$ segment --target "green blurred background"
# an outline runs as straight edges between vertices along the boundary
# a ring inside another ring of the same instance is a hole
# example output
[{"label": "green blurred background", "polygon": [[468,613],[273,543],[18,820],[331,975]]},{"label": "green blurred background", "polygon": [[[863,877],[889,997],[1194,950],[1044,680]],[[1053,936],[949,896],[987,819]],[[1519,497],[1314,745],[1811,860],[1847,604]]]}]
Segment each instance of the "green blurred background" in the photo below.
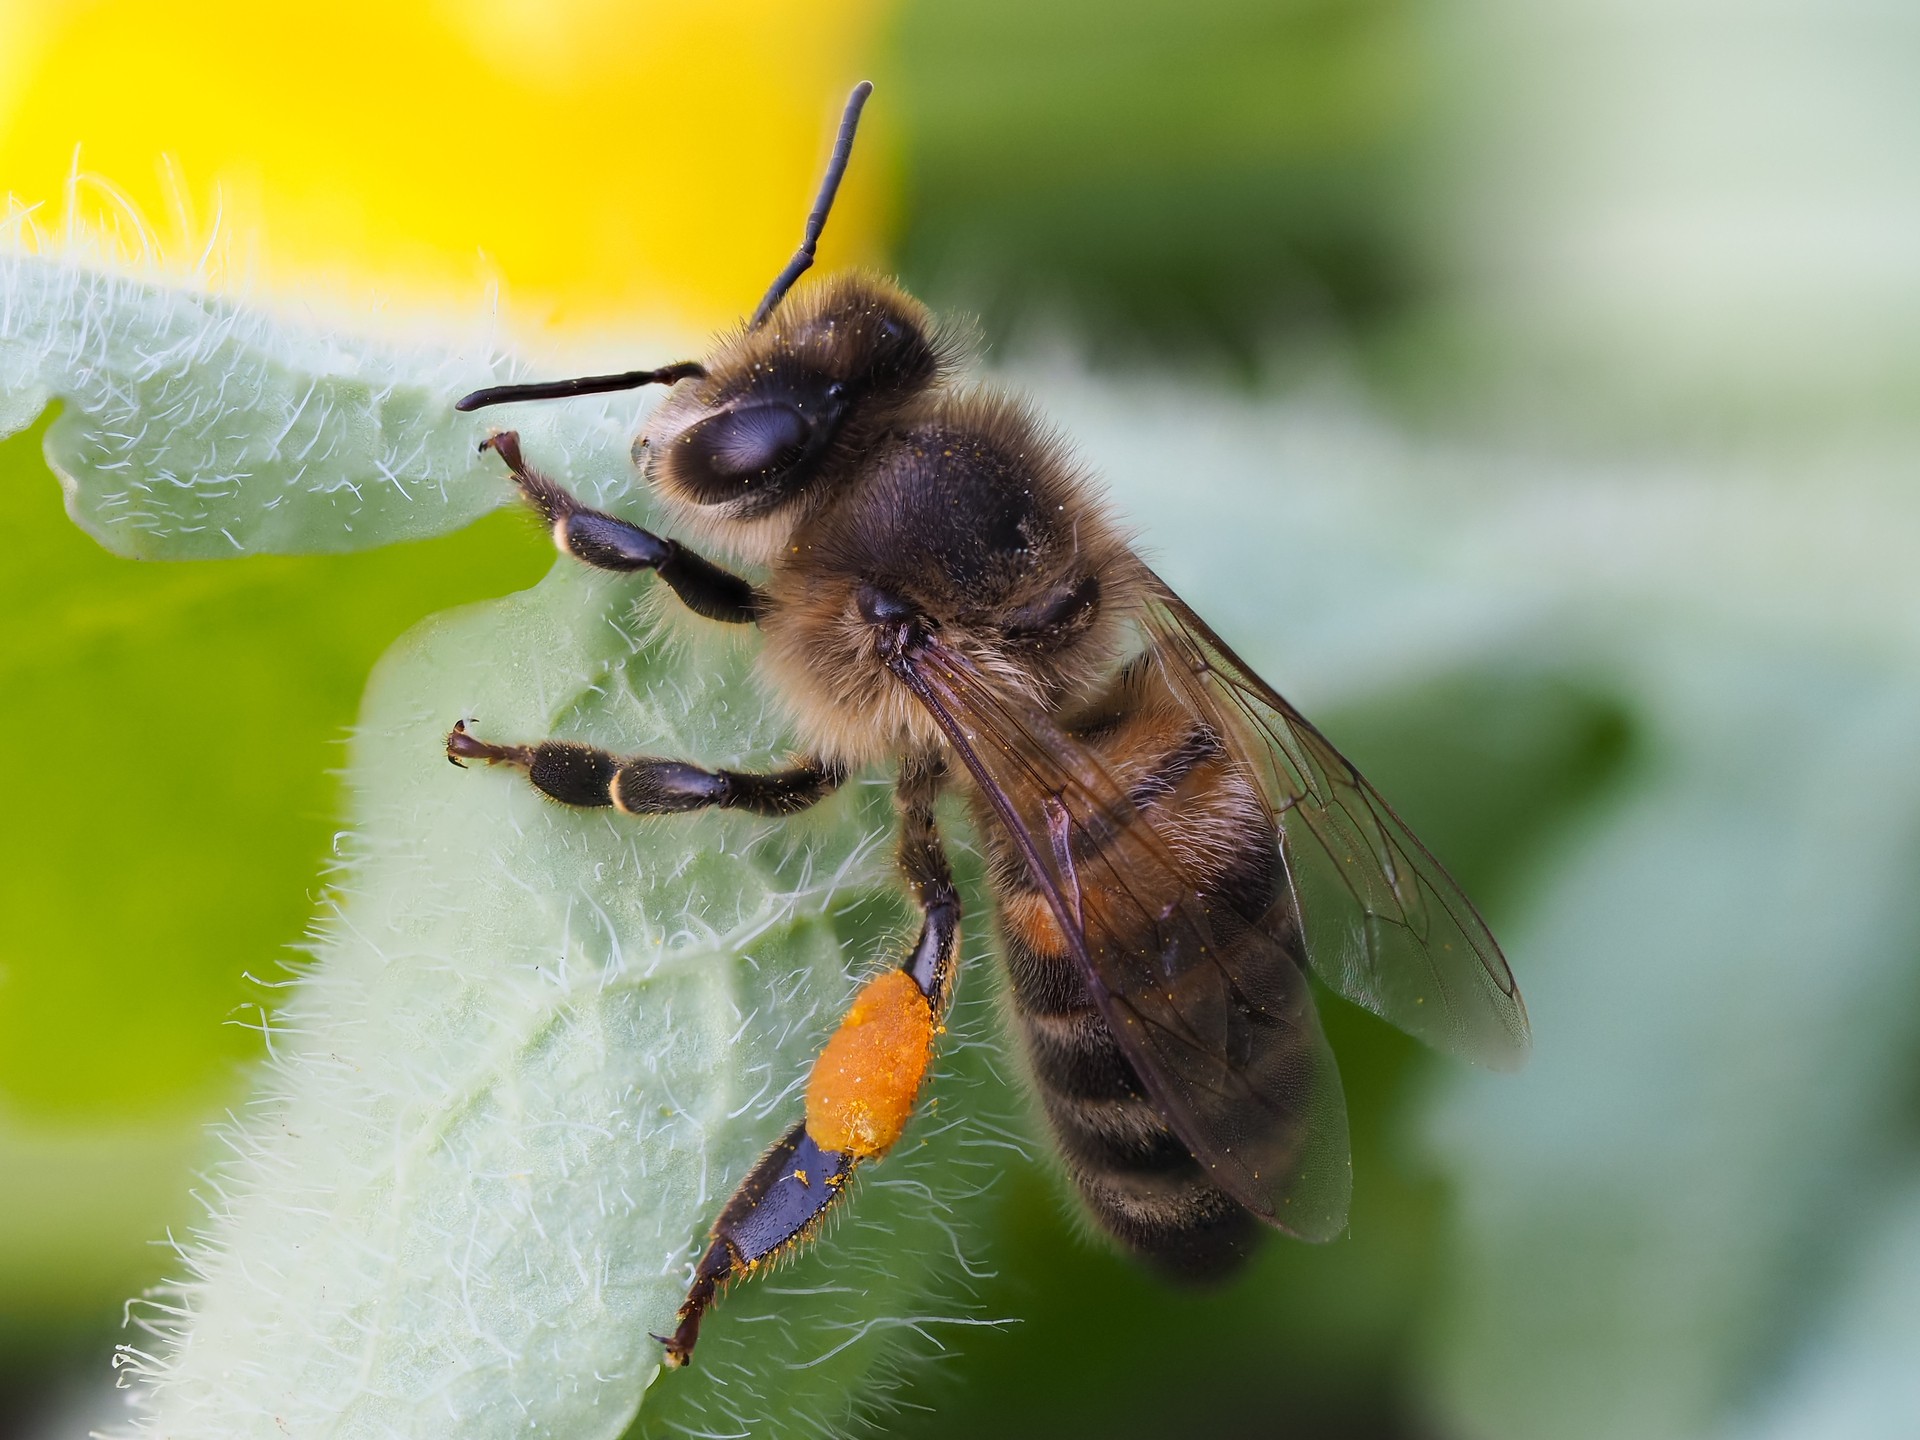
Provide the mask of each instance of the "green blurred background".
[{"label": "green blurred background", "polygon": [[[1246,1279],[1206,1297],[1170,1294],[1083,1239],[1043,1166],[1015,1169],[979,1310],[1018,1323],[964,1333],[879,1422],[897,1435],[1871,1437],[1920,1435],[1920,1185],[1914,803],[1920,799],[1920,508],[1913,490],[1920,440],[1920,14],[1867,2],[1636,6],[1592,0],[1308,0],[946,5],[909,0],[885,12],[878,60],[898,182],[891,261],[930,302],[979,314],[990,357],[1072,419],[1179,581],[1232,559],[1249,578],[1240,628],[1289,626],[1315,716],[1448,862],[1505,936],[1539,1023],[1537,1064],[1517,1078],[1463,1079],[1380,1025],[1329,1004],[1354,1116],[1353,1236],[1320,1250],[1276,1242]],[[544,574],[545,541],[508,515],[439,541],[351,556],[141,567],[108,556],[66,521],[31,431],[1,444],[0,711],[11,746],[0,890],[0,1430],[39,1434],[101,1414],[93,1397],[126,1298],[166,1275],[208,1118],[241,1101],[274,959],[302,938],[340,814],[339,747],[372,661],[417,618]],[[1380,576],[1433,565],[1420,525],[1455,494],[1465,510],[1526,521],[1447,557],[1444,602]],[[1528,544],[1589,556],[1591,604],[1527,614]],[[1314,458],[1375,476],[1374,502],[1316,520],[1260,486],[1329,487]],[[1275,462],[1195,515],[1184,478],[1216,442]],[[1479,597],[1506,618],[1427,646],[1434,613]],[[1127,435],[1130,393],[1192,423]]]}]

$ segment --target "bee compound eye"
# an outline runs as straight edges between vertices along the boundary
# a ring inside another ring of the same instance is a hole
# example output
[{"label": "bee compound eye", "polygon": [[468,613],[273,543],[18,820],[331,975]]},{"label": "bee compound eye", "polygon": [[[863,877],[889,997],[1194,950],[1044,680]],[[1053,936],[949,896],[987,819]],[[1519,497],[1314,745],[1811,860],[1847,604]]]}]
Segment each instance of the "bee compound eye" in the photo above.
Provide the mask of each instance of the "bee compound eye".
[{"label": "bee compound eye", "polygon": [[737,480],[778,473],[794,465],[806,451],[813,427],[798,410],[786,404],[761,404],[721,413],[701,423],[691,438],[708,468],[716,477]]}]

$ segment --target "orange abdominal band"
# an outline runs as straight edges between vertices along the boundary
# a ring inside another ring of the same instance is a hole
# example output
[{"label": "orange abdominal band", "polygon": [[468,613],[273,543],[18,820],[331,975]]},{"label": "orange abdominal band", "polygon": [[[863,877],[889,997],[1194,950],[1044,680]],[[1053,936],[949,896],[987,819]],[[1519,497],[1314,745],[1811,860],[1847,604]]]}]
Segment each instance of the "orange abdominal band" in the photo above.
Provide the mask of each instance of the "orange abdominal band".
[{"label": "orange abdominal band", "polygon": [[882,1154],[897,1140],[910,1117],[930,1059],[935,1022],[928,1001],[905,971],[895,970],[876,976],[863,987],[817,1061],[809,1081],[806,1098],[806,1130],[821,1149],[866,1158]]}]

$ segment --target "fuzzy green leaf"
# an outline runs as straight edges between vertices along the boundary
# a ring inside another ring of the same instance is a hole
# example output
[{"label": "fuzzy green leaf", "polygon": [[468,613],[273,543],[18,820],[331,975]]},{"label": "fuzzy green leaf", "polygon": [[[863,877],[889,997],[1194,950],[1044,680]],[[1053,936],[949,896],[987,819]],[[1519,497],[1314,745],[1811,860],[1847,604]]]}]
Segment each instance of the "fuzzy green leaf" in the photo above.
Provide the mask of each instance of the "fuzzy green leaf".
[{"label": "fuzzy green leaf", "polygon": [[[750,697],[743,649],[728,637],[652,635],[621,619],[636,586],[562,565],[535,591],[431,620],[394,650],[376,673],[352,752],[353,829],[311,968],[279,1016],[265,1091],[228,1136],[237,1157],[218,1177],[222,1198],[184,1299],[192,1316],[177,1353],[155,1366],[155,1433],[239,1434],[262,1405],[299,1433],[619,1436],[660,1361],[647,1332],[666,1329],[685,1288],[691,1247],[752,1158],[798,1114],[797,1084],[866,961],[880,961],[905,915],[886,887],[885,789],[857,786],[818,817],[782,826],[729,814],[646,822],[550,805],[513,772],[451,768],[438,755],[448,724],[469,715],[485,735],[586,737],[620,749],[765,764],[776,732]],[[754,1325],[776,1302],[766,1283],[739,1287],[710,1329],[693,1371],[673,1375],[664,1410],[754,1420],[757,1434],[842,1415],[858,1401],[929,1278],[957,1254],[942,1207],[913,1201],[935,1156],[907,1154],[875,1174],[814,1280],[778,1298],[778,1324]]]},{"label": "fuzzy green leaf", "polygon": [[[159,1340],[122,1357],[143,1378],[147,1434],[255,1435],[270,1416],[300,1433],[620,1435],[660,1365],[649,1331],[669,1327],[705,1227],[756,1154],[795,1118],[807,1065],[863,971],[888,960],[910,920],[891,883],[886,789],[857,784],[811,817],[783,827],[736,815],[641,823],[548,805],[513,773],[448,767],[441,744],[455,718],[516,740],[568,736],[725,764],[775,763],[783,737],[748,678],[749,650],[701,621],[636,619],[648,580],[590,574],[566,561],[533,591],[428,621],[378,669],[350,753],[352,807],[308,968],[290,982],[269,1033],[270,1061],[251,1105],[226,1127],[206,1224],[181,1248],[187,1279],[148,1319]],[[45,444],[77,520],[111,548],[146,558],[211,558],[250,551],[337,551],[451,530],[512,495],[497,460],[473,453],[487,421],[453,413],[451,398],[505,369],[455,352],[388,349],[304,330],[254,308],[40,257],[0,259],[0,376],[10,428],[63,401]],[[967,1264],[968,1234],[1009,1143],[994,1137],[994,1088],[960,1135],[924,1117],[902,1151],[865,1181],[829,1255],[730,1295],[698,1358],[648,1410],[642,1429],[693,1424],[798,1433],[841,1422],[879,1391],[906,1352],[980,1318],[933,1283]],[[629,510],[631,399],[516,412],[535,461],[598,504]],[[937,1090],[980,1085],[991,1047],[943,1071]],[[979,996],[956,1013],[957,1032],[980,1029]]]},{"label": "fuzzy green leaf", "polygon": [[[66,486],[71,517],[109,549],[142,559],[220,559],[243,553],[334,553],[445,533],[505,502],[511,494],[499,467],[474,453],[485,426],[450,408],[457,395],[505,375],[497,358],[417,346],[382,346],[286,322],[256,306],[41,255],[0,254],[0,438],[27,426],[55,399],[65,406],[44,442],[48,462]],[[559,471],[597,495],[625,484],[624,430],[607,405],[588,403],[560,416],[537,411],[523,416],[530,445],[590,458],[591,478]],[[575,443],[542,447],[537,442],[562,437]]]}]

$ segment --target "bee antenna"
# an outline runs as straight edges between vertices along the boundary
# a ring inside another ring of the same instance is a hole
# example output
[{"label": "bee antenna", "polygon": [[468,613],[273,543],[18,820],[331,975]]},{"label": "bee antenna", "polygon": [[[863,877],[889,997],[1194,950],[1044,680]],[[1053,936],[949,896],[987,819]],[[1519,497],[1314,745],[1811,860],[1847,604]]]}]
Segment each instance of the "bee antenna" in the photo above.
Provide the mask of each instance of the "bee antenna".
[{"label": "bee antenna", "polygon": [[490,387],[474,391],[455,402],[454,409],[465,412],[506,402],[560,398],[630,389],[655,384],[672,384],[686,378],[705,378],[706,370],[696,362],[677,362],[660,368],[556,381]]},{"label": "bee antenna", "polygon": [[749,321],[749,330],[759,329],[802,274],[814,264],[815,249],[849,160],[861,112],[873,88],[870,81],[861,81],[852,90],[843,112],[833,150],[812,210],[808,218],[802,243],[790,261],[777,277]]},{"label": "bee antenna", "polygon": [[[830,159],[805,228],[803,242],[758,305],[748,328],[758,330],[797,280],[814,263],[816,247],[846,169],[862,110],[873,89],[871,81],[861,81],[854,87],[845,106]],[[562,398],[630,389],[655,384],[672,384],[687,378],[705,378],[706,370],[695,362],[681,362],[659,368],[549,382],[499,386],[474,391],[455,402],[455,410],[466,412],[507,402]]]}]

